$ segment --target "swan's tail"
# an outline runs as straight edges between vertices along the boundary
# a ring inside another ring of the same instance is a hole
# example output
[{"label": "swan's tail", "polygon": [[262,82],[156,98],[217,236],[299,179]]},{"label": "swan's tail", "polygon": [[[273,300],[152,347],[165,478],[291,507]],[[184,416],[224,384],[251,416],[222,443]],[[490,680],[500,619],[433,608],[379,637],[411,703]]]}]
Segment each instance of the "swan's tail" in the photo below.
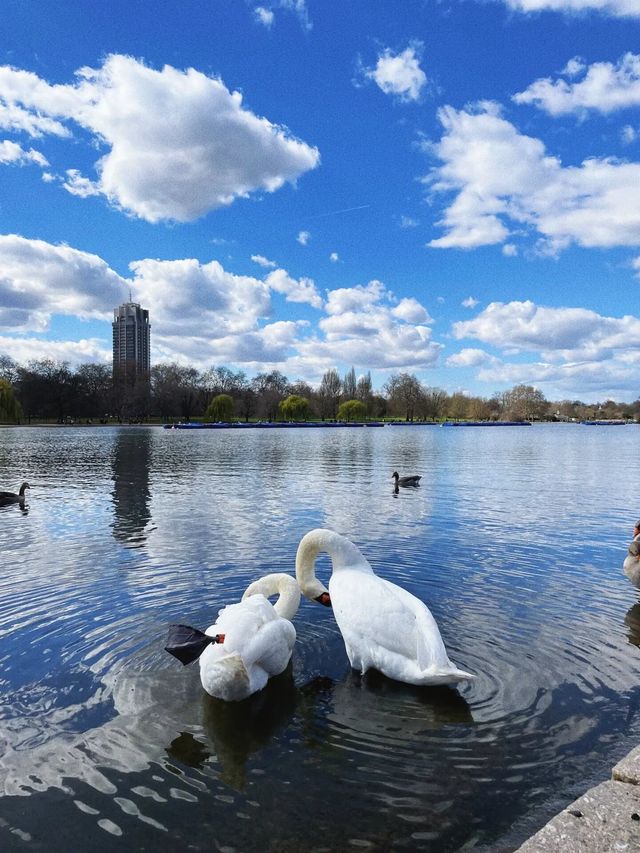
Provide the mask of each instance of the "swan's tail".
[{"label": "swan's tail", "polygon": [[436,684],[454,684],[460,681],[466,681],[475,679],[475,675],[454,666],[448,668],[444,668],[431,673],[431,683]]},{"label": "swan's tail", "polygon": [[205,661],[201,668],[201,679],[204,689],[212,696],[229,701],[238,701],[247,697],[252,692],[249,675],[240,654],[233,653],[213,661]]}]

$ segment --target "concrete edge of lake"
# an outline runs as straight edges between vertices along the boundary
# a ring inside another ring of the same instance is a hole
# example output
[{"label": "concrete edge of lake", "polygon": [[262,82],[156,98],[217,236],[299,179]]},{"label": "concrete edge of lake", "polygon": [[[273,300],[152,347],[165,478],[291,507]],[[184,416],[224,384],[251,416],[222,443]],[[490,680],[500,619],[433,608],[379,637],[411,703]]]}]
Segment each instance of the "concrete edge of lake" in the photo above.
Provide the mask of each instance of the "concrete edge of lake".
[{"label": "concrete edge of lake", "polygon": [[613,767],[611,779],[593,787],[565,808],[517,849],[516,853],[585,853],[605,853],[609,851],[630,851],[640,849],[640,747],[639,745]]}]

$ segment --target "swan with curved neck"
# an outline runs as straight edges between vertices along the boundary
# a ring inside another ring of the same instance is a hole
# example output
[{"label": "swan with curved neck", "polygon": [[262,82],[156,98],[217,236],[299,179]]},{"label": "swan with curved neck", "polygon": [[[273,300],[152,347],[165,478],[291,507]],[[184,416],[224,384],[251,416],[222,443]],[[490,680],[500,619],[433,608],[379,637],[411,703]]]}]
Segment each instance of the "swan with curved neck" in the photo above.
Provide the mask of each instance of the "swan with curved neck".
[{"label": "swan with curved neck", "polygon": [[[415,685],[449,684],[474,678],[471,674],[457,668],[449,659],[436,622],[426,605],[406,590],[376,575],[368,562],[355,545],[345,537],[327,529],[315,529],[305,535],[299,545],[296,558],[296,575],[302,594],[306,597],[332,607],[345,644],[346,652],[352,667],[362,673],[372,668],[395,680]],[[332,571],[328,590],[315,576],[315,560],[322,551],[331,557]]]},{"label": "swan with curved neck", "polygon": [[[221,608],[217,621],[206,630],[206,635],[221,638],[206,647],[199,657],[201,684],[209,695],[228,701],[239,701],[264,688],[269,678],[283,672],[290,660],[297,633],[291,621],[299,608],[300,592],[296,579],[284,573],[274,573],[253,582],[245,591],[240,602]],[[268,598],[278,594],[277,602],[272,606]]]},{"label": "swan with curved neck", "polygon": [[29,483],[25,481],[21,485],[18,494],[8,491],[0,491],[0,504],[20,503],[24,503],[26,495],[25,494],[26,489],[30,489]]}]

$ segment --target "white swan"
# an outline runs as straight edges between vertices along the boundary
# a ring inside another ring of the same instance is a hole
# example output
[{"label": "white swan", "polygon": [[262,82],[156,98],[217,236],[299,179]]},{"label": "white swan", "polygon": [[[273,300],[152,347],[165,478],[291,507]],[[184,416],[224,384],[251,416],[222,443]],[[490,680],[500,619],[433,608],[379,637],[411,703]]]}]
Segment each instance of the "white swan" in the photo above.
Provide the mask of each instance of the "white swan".
[{"label": "white swan", "polygon": [[[455,667],[449,659],[436,622],[424,603],[402,588],[376,575],[368,562],[353,543],[345,537],[327,529],[315,529],[305,535],[299,545],[296,558],[296,575],[302,594],[308,598],[332,607],[345,644],[346,652],[352,667],[363,673],[372,668],[395,680],[416,685],[431,685],[455,683],[475,676]],[[315,577],[314,561],[320,552],[328,552],[332,562],[332,573],[328,589]]]},{"label": "white swan", "polygon": [[[299,608],[300,590],[295,579],[283,572],[265,576],[248,587],[239,603],[227,606],[220,610],[217,621],[204,632],[209,636],[223,635],[223,641],[208,645],[199,657],[201,682],[206,692],[215,697],[228,701],[239,701],[264,688],[269,678],[283,672],[290,659],[297,634],[291,620]],[[279,593],[278,601],[273,605],[268,601],[268,597]]]},{"label": "white swan", "polygon": [[623,569],[624,573],[635,587],[640,588],[640,541],[634,539],[629,546],[628,550],[628,554],[623,563]]}]

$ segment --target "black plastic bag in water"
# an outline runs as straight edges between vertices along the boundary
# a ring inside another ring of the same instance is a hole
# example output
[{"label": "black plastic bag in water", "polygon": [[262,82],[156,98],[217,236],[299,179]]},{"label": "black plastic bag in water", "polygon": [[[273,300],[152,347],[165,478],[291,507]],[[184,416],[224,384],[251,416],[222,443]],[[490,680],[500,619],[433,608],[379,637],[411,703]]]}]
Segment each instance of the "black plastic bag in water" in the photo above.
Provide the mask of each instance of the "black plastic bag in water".
[{"label": "black plastic bag in water", "polygon": [[170,626],[167,644],[164,649],[185,665],[195,661],[209,644],[223,642],[224,636],[220,635],[209,636],[200,630],[186,625],[177,624]]}]

